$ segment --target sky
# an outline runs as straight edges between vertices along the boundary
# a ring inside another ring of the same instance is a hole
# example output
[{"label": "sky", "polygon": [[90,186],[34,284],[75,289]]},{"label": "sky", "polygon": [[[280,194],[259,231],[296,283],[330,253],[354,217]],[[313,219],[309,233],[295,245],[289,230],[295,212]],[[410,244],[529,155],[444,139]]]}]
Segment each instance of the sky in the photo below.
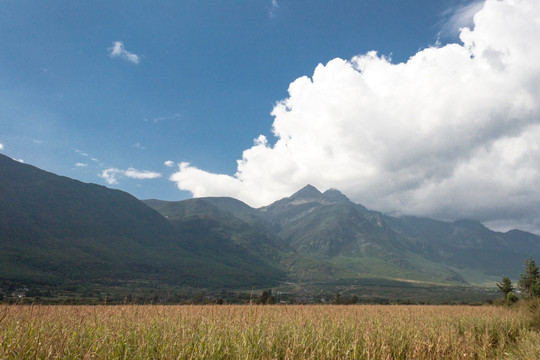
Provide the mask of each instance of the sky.
[{"label": "sky", "polygon": [[498,231],[518,228],[540,234],[540,63],[540,2],[536,0],[387,0],[316,0],[116,1],[0,0],[0,153],[56,174],[129,192],[140,199],[180,200],[196,196],[233,196],[254,207],[267,205],[311,183],[321,191],[336,187],[355,202],[388,214],[426,216],[449,221],[467,218],[477,220]]}]

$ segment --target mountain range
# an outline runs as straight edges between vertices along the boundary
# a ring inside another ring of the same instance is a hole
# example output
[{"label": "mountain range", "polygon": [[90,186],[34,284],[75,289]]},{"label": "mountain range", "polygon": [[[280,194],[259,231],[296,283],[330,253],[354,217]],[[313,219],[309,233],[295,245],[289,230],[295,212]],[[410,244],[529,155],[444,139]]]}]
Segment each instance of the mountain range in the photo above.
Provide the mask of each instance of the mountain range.
[{"label": "mountain range", "polygon": [[270,288],[286,284],[353,284],[366,279],[374,283],[388,281],[459,286],[491,284],[505,274],[517,279],[527,257],[540,258],[540,237],[523,231],[496,232],[471,219],[449,222],[408,216],[394,217],[368,209],[352,202],[338,190],[331,189],[322,193],[310,184],[291,196],[257,210],[236,199],[223,197],[198,198],[181,201],[139,200],[127,193],[62,177],[0,155],[0,290],[20,286],[78,293],[98,288],[117,289],[198,289],[208,290]]}]

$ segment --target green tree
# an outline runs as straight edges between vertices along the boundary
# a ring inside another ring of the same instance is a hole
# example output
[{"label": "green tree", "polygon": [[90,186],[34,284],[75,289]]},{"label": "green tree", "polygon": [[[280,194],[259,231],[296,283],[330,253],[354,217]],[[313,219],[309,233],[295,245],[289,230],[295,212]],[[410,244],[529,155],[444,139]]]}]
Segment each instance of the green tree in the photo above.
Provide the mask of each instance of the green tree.
[{"label": "green tree", "polygon": [[272,294],[271,290],[265,290],[261,295],[257,302],[257,303],[262,304],[275,304],[275,299],[272,295]]},{"label": "green tree", "polygon": [[537,278],[535,282],[533,284],[530,291],[530,295],[533,297],[540,297],[540,278]]},{"label": "green tree", "polygon": [[508,276],[503,276],[501,282],[499,282],[496,284],[499,290],[503,293],[505,297],[507,297],[509,293],[514,291],[514,288],[510,279]]},{"label": "green tree", "polygon": [[535,297],[540,296],[540,273],[539,269],[534,260],[531,257],[525,261],[525,273],[521,274],[518,284],[520,288],[525,294],[528,297]]},{"label": "green tree", "polygon": [[506,298],[509,302],[514,303],[518,301],[518,297],[512,292],[509,292],[506,297]]}]

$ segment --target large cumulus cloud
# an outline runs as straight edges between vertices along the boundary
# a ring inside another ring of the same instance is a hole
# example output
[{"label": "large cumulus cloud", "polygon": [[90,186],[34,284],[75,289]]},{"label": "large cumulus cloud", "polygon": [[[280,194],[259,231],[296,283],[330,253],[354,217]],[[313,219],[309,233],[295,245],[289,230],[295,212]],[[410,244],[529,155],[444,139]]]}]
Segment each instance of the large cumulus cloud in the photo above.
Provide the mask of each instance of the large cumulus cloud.
[{"label": "large cumulus cloud", "polygon": [[474,27],[460,30],[461,43],[425,48],[403,63],[396,64],[372,51],[349,60],[335,59],[316,68],[312,77],[301,77],[289,85],[289,98],[278,103],[273,110],[273,132],[278,140],[271,146],[261,135],[251,148],[244,151],[235,175],[214,174],[182,162],[178,171],[171,178],[181,189],[191,191],[194,196],[234,196],[253,206],[261,206],[289,195],[309,182],[322,190],[333,187],[341,190],[353,200],[374,209],[410,214],[435,216],[442,219],[473,218],[502,228],[514,225],[530,230],[539,231],[540,189],[540,54],[540,2],[536,0],[488,0],[474,18]]}]

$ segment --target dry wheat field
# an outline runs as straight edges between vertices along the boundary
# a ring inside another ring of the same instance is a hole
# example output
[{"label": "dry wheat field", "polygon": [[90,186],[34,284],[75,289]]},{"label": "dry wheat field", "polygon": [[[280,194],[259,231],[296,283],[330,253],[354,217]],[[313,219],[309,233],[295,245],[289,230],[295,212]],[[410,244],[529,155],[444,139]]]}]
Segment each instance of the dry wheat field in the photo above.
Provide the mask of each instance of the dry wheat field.
[{"label": "dry wheat field", "polygon": [[161,306],[155,305],[81,306],[0,305],[0,359],[7,359],[531,359],[540,358],[540,334],[530,326],[530,313],[502,307],[488,306],[371,306],[367,305],[349,306],[310,305],[272,306],[241,305]]}]

